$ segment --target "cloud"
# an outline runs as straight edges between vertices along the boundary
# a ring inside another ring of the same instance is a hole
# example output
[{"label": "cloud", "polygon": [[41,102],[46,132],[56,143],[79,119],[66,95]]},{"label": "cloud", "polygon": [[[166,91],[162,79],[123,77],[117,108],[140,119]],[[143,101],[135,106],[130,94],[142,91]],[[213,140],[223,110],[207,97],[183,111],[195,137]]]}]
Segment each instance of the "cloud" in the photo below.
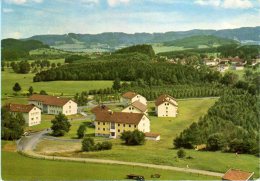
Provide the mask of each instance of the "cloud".
[{"label": "cloud", "polygon": [[27,2],[41,3],[44,1],[42,0],[5,0],[3,1],[9,4],[14,4],[19,5],[29,3]]},{"label": "cloud", "polygon": [[196,0],[195,3],[196,4],[198,4],[204,6],[212,6],[219,7],[221,3],[221,1],[219,0]]},{"label": "cloud", "polygon": [[107,0],[107,2],[110,7],[114,7],[120,4],[127,4],[131,1],[129,0]]},{"label": "cloud", "polygon": [[209,6],[222,8],[231,9],[245,9],[252,8],[253,6],[252,2],[248,0],[197,0],[193,3],[203,6]]},{"label": "cloud", "polygon": [[99,0],[81,0],[81,3],[88,6],[92,6],[91,7],[95,5],[99,4]]},{"label": "cloud", "polygon": [[3,13],[10,13],[14,12],[14,10],[9,8],[4,8],[2,9]]}]

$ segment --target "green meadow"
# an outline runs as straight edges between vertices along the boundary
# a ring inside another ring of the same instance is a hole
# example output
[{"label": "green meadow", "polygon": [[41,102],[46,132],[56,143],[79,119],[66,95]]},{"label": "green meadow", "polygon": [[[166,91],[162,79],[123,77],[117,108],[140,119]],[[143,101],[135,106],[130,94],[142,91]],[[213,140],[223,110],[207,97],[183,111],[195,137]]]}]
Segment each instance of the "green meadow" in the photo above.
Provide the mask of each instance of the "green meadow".
[{"label": "green meadow", "polygon": [[65,96],[74,96],[77,92],[79,93],[83,91],[87,91],[92,89],[96,89],[107,88],[112,86],[112,81],[61,81],[39,82],[33,82],[34,73],[33,75],[32,73],[26,74],[18,74],[13,72],[13,70],[9,69],[5,69],[5,71],[2,71],[2,97],[5,98],[8,96],[13,96],[14,90],[13,92],[12,88],[17,81],[20,85],[22,89],[20,93],[28,93],[28,90],[30,86],[32,86],[35,92],[40,92],[41,90],[45,90],[48,94],[53,95],[59,95],[63,94]]}]

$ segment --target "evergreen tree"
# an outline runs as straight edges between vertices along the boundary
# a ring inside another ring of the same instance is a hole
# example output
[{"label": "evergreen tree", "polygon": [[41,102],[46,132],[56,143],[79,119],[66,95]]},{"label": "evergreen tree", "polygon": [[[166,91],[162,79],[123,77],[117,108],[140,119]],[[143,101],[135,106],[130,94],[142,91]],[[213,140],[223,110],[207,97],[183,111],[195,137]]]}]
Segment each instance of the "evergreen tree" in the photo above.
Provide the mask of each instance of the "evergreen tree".
[{"label": "evergreen tree", "polygon": [[19,83],[18,84],[17,81],[13,87],[13,91],[17,92],[21,91],[21,87]]}]

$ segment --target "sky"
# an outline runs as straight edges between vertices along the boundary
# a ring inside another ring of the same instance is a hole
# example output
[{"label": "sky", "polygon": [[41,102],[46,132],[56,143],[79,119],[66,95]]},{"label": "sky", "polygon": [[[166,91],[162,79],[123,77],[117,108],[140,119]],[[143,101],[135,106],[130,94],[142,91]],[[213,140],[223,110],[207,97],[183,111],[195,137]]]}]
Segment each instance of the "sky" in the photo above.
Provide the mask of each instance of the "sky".
[{"label": "sky", "polygon": [[260,26],[260,0],[1,0],[1,38],[25,38],[41,34],[66,34],[71,32],[75,33],[90,34],[95,34],[105,32],[123,32],[127,33],[144,32],[152,33],[156,32],[179,31],[184,31],[194,29],[229,29],[243,27],[251,27]]}]

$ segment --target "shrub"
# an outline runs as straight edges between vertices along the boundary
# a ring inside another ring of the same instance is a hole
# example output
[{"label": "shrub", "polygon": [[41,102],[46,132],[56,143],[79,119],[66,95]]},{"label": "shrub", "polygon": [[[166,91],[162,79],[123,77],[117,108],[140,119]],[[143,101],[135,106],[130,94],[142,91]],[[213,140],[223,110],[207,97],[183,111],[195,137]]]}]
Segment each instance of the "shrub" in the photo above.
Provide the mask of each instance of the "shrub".
[{"label": "shrub", "polygon": [[71,125],[68,120],[68,119],[65,115],[60,113],[60,114],[55,116],[55,118],[51,121],[52,123],[51,129],[54,131],[52,132],[53,136],[62,136],[67,132],[69,132]]},{"label": "shrub", "polygon": [[186,155],[186,153],[184,149],[182,148],[178,150],[177,153],[178,158],[184,158]]},{"label": "shrub", "polygon": [[101,145],[102,149],[103,150],[108,150],[112,149],[112,143],[107,141],[104,141],[104,143],[103,141]]},{"label": "shrub", "polygon": [[87,137],[85,137],[82,141],[82,151],[88,151],[86,152],[91,151],[95,150],[94,149],[94,145],[95,147],[93,138]]},{"label": "shrub", "polygon": [[145,137],[144,133],[138,130],[133,130],[135,131],[130,132],[132,131],[127,131],[122,133],[120,139],[121,137],[121,140],[125,141],[125,144],[128,145],[143,145],[145,142]]},{"label": "shrub", "polygon": [[78,139],[79,138],[83,138],[85,134],[86,130],[86,126],[83,124],[81,124],[78,129],[77,132]]}]

